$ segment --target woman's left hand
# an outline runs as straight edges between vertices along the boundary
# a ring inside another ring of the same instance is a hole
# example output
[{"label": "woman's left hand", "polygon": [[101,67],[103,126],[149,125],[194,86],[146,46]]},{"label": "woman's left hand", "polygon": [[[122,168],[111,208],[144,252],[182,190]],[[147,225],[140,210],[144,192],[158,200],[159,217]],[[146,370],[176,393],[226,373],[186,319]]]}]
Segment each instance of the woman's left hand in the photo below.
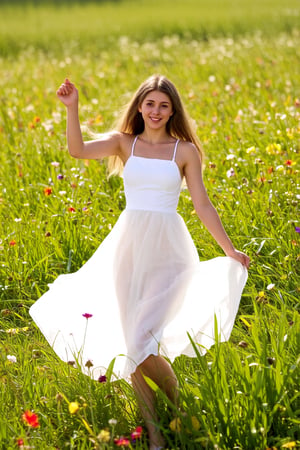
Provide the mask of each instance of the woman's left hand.
[{"label": "woman's left hand", "polygon": [[235,259],[248,269],[250,264],[250,260],[249,256],[242,252],[235,249],[234,249],[228,253],[225,254]]}]

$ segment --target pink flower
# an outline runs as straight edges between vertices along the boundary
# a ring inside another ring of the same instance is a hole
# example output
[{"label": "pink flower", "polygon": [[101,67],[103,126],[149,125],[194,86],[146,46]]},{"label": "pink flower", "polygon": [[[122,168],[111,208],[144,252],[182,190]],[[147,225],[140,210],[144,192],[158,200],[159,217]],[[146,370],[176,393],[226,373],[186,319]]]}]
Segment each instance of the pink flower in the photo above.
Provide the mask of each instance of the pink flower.
[{"label": "pink flower", "polygon": [[115,441],[114,441],[116,445],[120,447],[123,446],[129,446],[130,444],[130,443],[129,439],[128,439],[124,437],[120,437],[119,439],[115,439]]},{"label": "pink flower", "polygon": [[91,318],[93,315],[89,313],[85,313],[81,315],[87,319]]},{"label": "pink flower", "polygon": [[143,431],[141,426],[137,426],[139,427],[136,427],[134,431],[131,434],[131,439],[133,440],[140,439],[142,434],[142,430]]}]

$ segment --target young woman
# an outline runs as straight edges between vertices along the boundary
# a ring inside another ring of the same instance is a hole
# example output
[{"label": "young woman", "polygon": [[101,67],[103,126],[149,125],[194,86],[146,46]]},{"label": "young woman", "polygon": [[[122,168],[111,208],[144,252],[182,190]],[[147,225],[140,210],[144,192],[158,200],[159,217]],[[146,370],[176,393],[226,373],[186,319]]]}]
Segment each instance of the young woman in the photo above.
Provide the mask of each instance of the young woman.
[{"label": "young woman", "polygon": [[[194,355],[188,334],[201,346],[208,348],[214,344],[214,317],[218,320],[220,340],[227,340],[231,332],[247,276],[249,257],[235,248],[225,231],[203,185],[201,165],[203,157],[200,145],[174,85],[163,76],[154,75],[142,83],[127,108],[116,130],[92,141],[83,142],[78,113],[78,90],[67,78],[56,93],[67,109],[67,139],[69,152],[74,158],[97,159],[109,157],[110,171],[119,173],[123,170],[126,206],[113,229],[86,264],[77,273],[59,276],[49,289],[31,308],[30,313],[58,355],[65,361],[75,360],[88,375],[97,378],[115,357],[114,372],[117,376],[125,377],[130,376],[148,431],[151,450],[164,447],[164,439],[156,425],[155,397],[144,376],[149,377],[163,390],[173,402],[177,402],[177,379],[165,356],[172,360],[180,354]],[[183,221],[176,211],[183,178],[186,182],[196,213],[227,256],[200,262],[196,249]],[[85,368],[86,361],[94,363],[92,368]]]}]

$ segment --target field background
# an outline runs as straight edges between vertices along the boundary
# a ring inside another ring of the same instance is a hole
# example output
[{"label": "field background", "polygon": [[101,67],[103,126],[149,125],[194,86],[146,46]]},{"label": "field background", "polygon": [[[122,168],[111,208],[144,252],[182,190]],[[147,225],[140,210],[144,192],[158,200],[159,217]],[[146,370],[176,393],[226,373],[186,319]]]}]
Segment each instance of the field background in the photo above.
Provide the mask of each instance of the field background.
[{"label": "field background", "polygon": [[[55,91],[66,75],[77,84],[80,92],[80,121],[97,133],[111,128],[120,110],[143,80],[153,73],[163,73],[175,83],[195,124],[206,153],[204,177],[207,189],[236,247],[247,252],[253,260],[230,343],[216,345],[204,357],[176,359],[174,366],[180,382],[182,407],[188,415],[165,406],[165,400],[159,391],[160,425],[170,449],[235,449],[300,448],[299,359],[299,214],[300,60],[299,1],[176,0],[142,1],[104,2],[0,2],[0,217],[0,340],[0,415],[0,448],[68,449],[116,448],[121,436],[129,437],[131,447],[148,448],[145,433],[133,444],[129,435],[141,422],[130,385],[124,381],[116,382],[94,382],[57,359],[29,317],[28,308],[60,273],[74,272],[90,257],[114,224],[125,205],[122,179],[107,178],[105,164],[95,161],[76,161],[67,154],[65,138],[65,109],[55,98]],[[187,191],[182,192],[179,208],[203,260],[223,253],[197,219]],[[39,426],[29,426],[21,419],[24,411],[32,411],[39,418]],[[77,402],[79,411],[70,413],[69,402]]]}]

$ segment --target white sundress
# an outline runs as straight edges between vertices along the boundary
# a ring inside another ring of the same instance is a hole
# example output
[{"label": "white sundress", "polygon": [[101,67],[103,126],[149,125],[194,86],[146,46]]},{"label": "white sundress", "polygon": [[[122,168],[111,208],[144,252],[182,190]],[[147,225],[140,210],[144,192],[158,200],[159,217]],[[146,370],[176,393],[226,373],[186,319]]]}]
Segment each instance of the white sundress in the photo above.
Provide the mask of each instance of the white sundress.
[{"label": "white sundress", "polygon": [[126,200],[126,208],[120,215],[114,227],[92,256],[77,272],[58,276],[47,292],[30,307],[30,314],[58,356],[65,362],[75,361],[84,373],[95,379],[104,374],[114,357],[114,377],[127,377],[151,354],[161,354],[173,361],[175,357],[181,355],[196,356],[188,335],[199,345],[199,350],[203,353],[215,343],[215,316],[217,320],[220,342],[229,339],[238,309],[241,295],[247,279],[247,269],[232,258],[223,256],[200,262],[196,248],[182,218],[176,211],[182,183],[180,172],[175,160],[178,140],[175,145],[172,160],[166,160],[142,157],[134,154],[137,135],[133,141],[131,154],[125,165],[123,175]]}]

